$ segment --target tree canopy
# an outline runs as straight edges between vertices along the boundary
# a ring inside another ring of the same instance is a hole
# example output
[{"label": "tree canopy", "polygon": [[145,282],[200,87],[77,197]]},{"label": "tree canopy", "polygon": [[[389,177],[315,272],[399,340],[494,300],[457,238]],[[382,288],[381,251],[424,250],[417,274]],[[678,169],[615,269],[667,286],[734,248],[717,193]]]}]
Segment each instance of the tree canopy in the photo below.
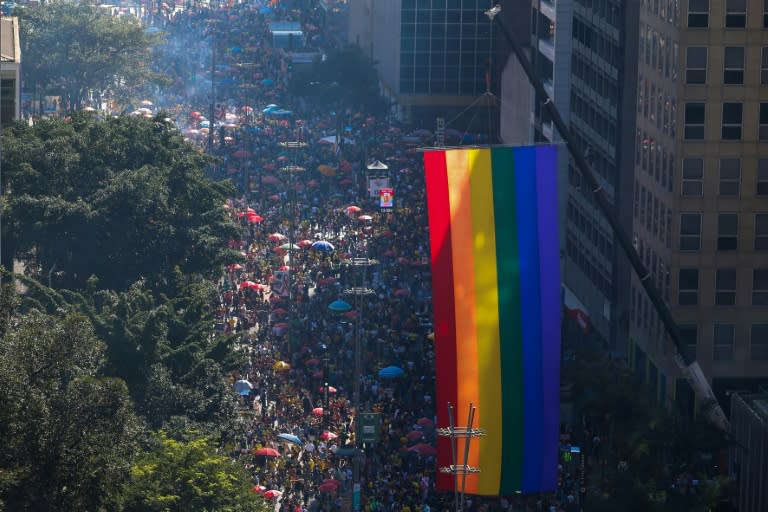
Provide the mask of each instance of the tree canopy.
[{"label": "tree canopy", "polygon": [[116,17],[96,6],[85,3],[61,2],[47,2],[37,8],[18,10],[21,20],[21,42],[24,59],[24,75],[27,83],[44,91],[56,89],[71,99],[73,108],[78,109],[81,101],[89,89],[101,91],[118,84],[120,90],[129,90],[159,77],[152,73],[149,66],[152,47],[161,41],[158,33],[147,33],[137,19],[130,17]]},{"label": "tree canopy", "polygon": [[209,275],[222,264],[230,262],[239,255],[226,248],[226,240],[238,237],[237,225],[225,214],[224,202],[235,191],[228,182],[212,182],[203,174],[209,159],[185,142],[179,132],[161,114],[150,120],[126,116],[102,121],[87,113],[77,113],[67,120],[41,120],[31,127],[19,124],[4,133],[2,154],[5,185],[13,191],[8,200],[6,219],[16,258],[25,262],[28,269],[37,269],[42,277],[56,276],[55,285],[75,289],[84,288],[89,278],[96,277],[101,288],[124,290],[141,278],[154,285],[178,269],[187,276]]},{"label": "tree canopy", "polygon": [[153,446],[143,453],[132,468],[126,512],[204,511],[231,512],[266,512],[273,508],[260,496],[250,491],[252,486],[242,465],[226,455],[218,453],[214,443],[202,436],[193,436],[189,439],[177,440],[161,431]]},{"label": "tree canopy", "polygon": [[34,510],[99,510],[116,506],[122,495],[122,483],[128,476],[130,460],[136,447],[135,439],[139,425],[124,381],[100,375],[100,368],[104,360],[104,345],[95,336],[89,322],[83,315],[71,314],[59,318],[34,311],[23,315],[3,311],[11,328],[4,330],[0,347],[0,435],[3,439],[3,447],[0,451],[0,508],[17,511]]}]

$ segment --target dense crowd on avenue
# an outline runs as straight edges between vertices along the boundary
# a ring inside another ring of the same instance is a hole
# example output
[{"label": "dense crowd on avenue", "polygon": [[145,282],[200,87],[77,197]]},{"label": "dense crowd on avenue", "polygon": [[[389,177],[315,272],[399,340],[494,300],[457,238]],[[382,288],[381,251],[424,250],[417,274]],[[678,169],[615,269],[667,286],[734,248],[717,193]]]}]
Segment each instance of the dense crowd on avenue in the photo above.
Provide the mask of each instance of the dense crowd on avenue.
[{"label": "dense crowd on avenue", "polygon": [[[274,21],[299,21],[308,47],[327,47],[333,43],[324,32],[321,11],[291,10],[278,3],[254,2],[215,8],[162,9],[147,15],[145,21],[166,32],[168,43],[160,68],[175,79],[172,95],[154,97],[135,107],[136,113],[170,112],[182,133],[194,144],[218,157],[212,176],[232,179],[241,192],[226,205],[242,228],[242,238],[228,242],[242,252],[243,260],[229,265],[219,281],[218,329],[238,335],[248,363],[230,376],[233,391],[239,395],[243,429],[241,445],[231,447],[234,455],[251,469],[254,487],[283,512],[336,511],[352,506],[355,452],[356,412],[378,413],[379,441],[366,444],[360,468],[361,506],[366,511],[416,512],[445,511],[454,508],[454,494],[434,490],[436,409],[432,340],[429,251],[423,171],[417,147],[430,144],[431,133],[353,109],[337,112],[310,105],[287,94],[293,66],[288,51],[273,47],[268,24]],[[465,509],[471,511],[576,511],[575,476],[563,470],[561,491],[550,495],[483,499],[467,495]],[[381,211],[378,194],[368,190],[370,177],[386,178],[395,195],[394,209]],[[360,347],[359,411],[354,406],[356,347]],[[216,99],[213,109],[209,107],[212,88]],[[384,163],[371,172],[371,162]]]}]

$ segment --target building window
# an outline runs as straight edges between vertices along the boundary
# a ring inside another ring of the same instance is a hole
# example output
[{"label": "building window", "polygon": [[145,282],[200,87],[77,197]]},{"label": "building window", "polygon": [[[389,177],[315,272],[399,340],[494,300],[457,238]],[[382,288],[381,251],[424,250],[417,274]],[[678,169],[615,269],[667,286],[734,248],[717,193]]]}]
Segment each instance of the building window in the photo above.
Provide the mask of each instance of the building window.
[{"label": "building window", "polygon": [[746,0],[726,0],[726,15],[725,24],[726,28],[744,28],[746,20]]},{"label": "building window", "polygon": [[698,304],[698,284],[699,270],[696,268],[681,268],[679,271],[679,280],[678,284],[679,291],[678,302],[680,306],[693,306]]},{"label": "building window", "polygon": [[768,0],[764,0],[763,17],[763,26],[764,28],[768,28]]},{"label": "building window", "polygon": [[752,306],[764,306],[768,305],[768,268],[757,268],[753,270],[753,279],[752,302]]},{"label": "building window", "polygon": [[680,241],[679,239],[680,250],[685,251],[696,251],[700,249],[701,227],[701,215],[697,213],[682,213],[680,217]]},{"label": "building window", "polygon": [[682,180],[681,195],[686,196],[701,196],[703,193],[703,159],[699,158],[683,158],[682,175]]},{"label": "building window", "polygon": [[688,0],[688,28],[708,28],[709,6],[709,0]]},{"label": "building window", "polygon": [[768,195],[768,159],[758,159],[757,172],[756,195],[761,196]]},{"label": "building window", "polygon": [[688,47],[686,51],[686,83],[691,84],[704,84],[706,81],[706,74],[708,55],[708,51],[707,47]]},{"label": "building window", "polygon": [[759,140],[768,140],[768,103],[764,102],[760,102],[759,119]]},{"label": "building window", "polygon": [[716,270],[716,279],[715,305],[722,306],[731,306],[736,304],[736,283],[737,281],[735,268],[720,268]]},{"label": "building window", "polygon": [[683,324],[678,327],[682,348],[682,355],[686,361],[692,361],[696,360],[697,336],[697,324]]},{"label": "building window", "polygon": [[768,47],[762,47],[761,52],[761,64],[760,83],[764,85],[768,84]]},{"label": "building window", "polygon": [[737,241],[738,233],[738,215],[735,213],[720,213],[718,216],[718,227],[717,250],[720,251],[731,251],[736,250],[738,245]]},{"label": "building window", "polygon": [[741,140],[742,124],[742,120],[743,104],[739,102],[723,103],[722,114],[722,126],[721,135],[723,140]]},{"label": "building window", "polygon": [[751,360],[768,360],[768,323],[762,323],[760,324],[752,324],[751,329],[750,341],[751,349]]},{"label": "building window", "polygon": [[735,331],[735,324],[725,323],[714,323],[713,348],[713,359],[717,361],[723,361],[732,360],[733,358]]},{"label": "building window", "polygon": [[[685,120],[684,135],[686,140],[704,140],[705,103],[685,103]],[[767,125],[768,123],[768,107],[766,113]],[[766,134],[768,136],[768,130]]]},{"label": "building window", "polygon": [[768,250],[768,213],[759,213],[755,215],[755,240],[754,244],[755,250]]},{"label": "building window", "polygon": [[719,195],[724,196],[738,196],[740,187],[740,158],[720,158],[720,170]]},{"label": "building window", "polygon": [[724,60],[723,83],[732,85],[735,84],[744,84],[744,47],[725,47]]}]

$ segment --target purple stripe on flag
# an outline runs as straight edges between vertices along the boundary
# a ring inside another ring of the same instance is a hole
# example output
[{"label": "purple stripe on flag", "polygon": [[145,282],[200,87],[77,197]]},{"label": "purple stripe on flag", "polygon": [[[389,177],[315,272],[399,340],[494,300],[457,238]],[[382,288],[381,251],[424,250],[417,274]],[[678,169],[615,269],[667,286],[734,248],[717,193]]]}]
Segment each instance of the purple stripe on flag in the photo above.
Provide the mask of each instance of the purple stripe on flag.
[{"label": "purple stripe on flag", "polygon": [[555,490],[557,486],[557,472],[559,441],[560,350],[560,336],[561,308],[557,186],[557,146],[539,146],[536,152],[536,179],[540,270],[539,274],[540,284],[541,317],[543,426],[542,460],[540,490]]}]

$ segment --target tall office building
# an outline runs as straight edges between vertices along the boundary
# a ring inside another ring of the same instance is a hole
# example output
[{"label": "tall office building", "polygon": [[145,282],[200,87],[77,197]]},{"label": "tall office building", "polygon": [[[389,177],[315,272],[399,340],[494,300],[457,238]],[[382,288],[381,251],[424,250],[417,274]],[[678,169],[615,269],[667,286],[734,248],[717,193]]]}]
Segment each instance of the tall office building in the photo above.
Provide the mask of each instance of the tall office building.
[{"label": "tall office building", "polygon": [[[614,212],[629,233],[651,279],[669,306],[682,334],[684,354],[698,361],[722,405],[728,390],[755,390],[768,384],[768,146],[768,1],[737,0],[537,0],[532,3],[529,52],[538,72],[614,206]],[[593,207],[590,190],[584,190],[577,172],[569,167],[566,205],[564,278],[567,296],[580,303],[597,331],[621,354],[624,333],[629,333],[628,361],[660,401],[675,399],[694,409],[694,393],[682,377],[664,329],[637,276],[625,265],[603,216]],[[508,61],[501,101],[524,106],[520,73],[509,73],[516,63]],[[537,102],[529,101],[534,141],[557,140]],[[520,139],[528,128],[505,126],[508,119],[502,114],[502,133]]]},{"label": "tall office building", "polygon": [[[632,222],[631,211],[626,208],[632,198],[636,68],[638,40],[637,35],[638,3],[615,0],[533,0],[525,3],[529,11],[531,41],[528,50],[531,61],[546,90],[595,171],[601,187],[605,191],[622,226],[630,232]],[[592,331],[616,355],[624,355],[627,347],[630,267],[617,244],[607,221],[594,202],[593,191],[584,186],[581,178],[563,150],[561,161],[561,179],[563,270],[566,302],[588,316]],[[507,58],[502,93],[502,132],[505,142],[556,142],[561,140],[539,97],[529,101],[518,82],[525,79],[515,59]],[[524,118],[519,112],[527,106],[531,121],[526,124],[532,127],[528,140],[524,141],[525,130],[515,126]],[[507,116],[509,104],[516,105],[511,116]]]},{"label": "tall office building", "polygon": [[[492,74],[494,42],[492,21],[483,13],[491,6],[487,0],[360,0],[350,4],[350,43],[358,45],[376,62],[383,93],[393,101],[396,117],[408,121],[415,121],[425,126],[433,126],[437,117],[443,117],[448,123],[456,116],[463,117],[463,128],[488,128],[488,115],[493,113],[497,105],[494,99],[484,95],[490,85],[488,80]],[[491,130],[498,126],[497,117],[493,115]],[[474,126],[466,126],[470,120]]]}]

